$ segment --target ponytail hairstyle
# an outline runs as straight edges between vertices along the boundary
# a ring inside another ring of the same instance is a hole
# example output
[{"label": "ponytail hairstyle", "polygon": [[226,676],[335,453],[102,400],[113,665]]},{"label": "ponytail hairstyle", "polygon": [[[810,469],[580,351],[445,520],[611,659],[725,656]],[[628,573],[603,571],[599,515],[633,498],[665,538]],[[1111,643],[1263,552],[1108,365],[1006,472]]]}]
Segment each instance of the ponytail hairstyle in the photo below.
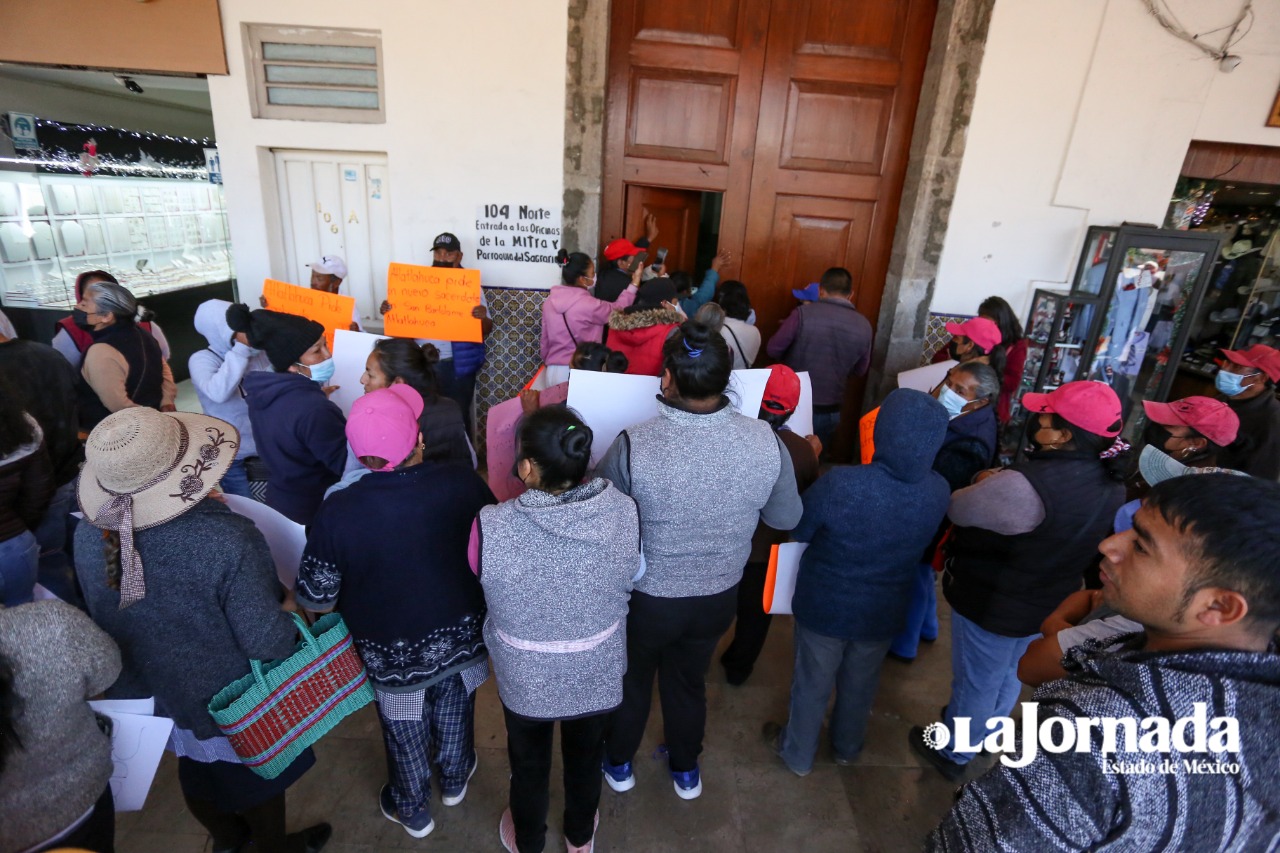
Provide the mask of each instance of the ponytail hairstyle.
[{"label": "ponytail hairstyle", "polygon": [[601,343],[597,342],[583,342],[577,346],[571,358],[570,365],[576,369],[598,372],[617,373],[625,373],[629,365],[629,360],[625,354],[610,349]]},{"label": "ponytail hairstyle", "polygon": [[155,315],[139,303],[132,293],[121,285],[113,281],[102,280],[93,282],[85,287],[84,295],[92,299],[99,312],[114,314],[118,322],[145,322],[154,319]]},{"label": "ponytail hairstyle", "polygon": [[562,247],[557,254],[557,261],[560,265],[563,284],[575,286],[580,278],[584,276],[593,265],[593,261],[587,254],[579,252],[570,253]]},{"label": "ponytail hairstyle", "polygon": [[663,369],[670,372],[679,396],[684,399],[703,400],[723,395],[729,384],[733,362],[726,343],[720,333],[704,323],[696,320],[687,320],[671,333],[663,345]]},{"label": "ponytail hairstyle", "polygon": [[435,365],[440,361],[440,352],[434,344],[427,343],[420,346],[411,338],[388,338],[374,343],[373,352],[389,384],[396,379],[401,379],[420,394],[426,404],[434,403],[439,393]]},{"label": "ponytail hairstyle", "polygon": [[540,480],[539,490],[550,492],[561,492],[579,485],[586,476],[590,461],[593,433],[574,410],[565,406],[546,406],[527,416],[522,420],[517,436],[517,463],[527,459],[537,467]]},{"label": "ponytail hairstyle", "polygon": [[1132,469],[1131,460],[1131,450],[1129,444],[1119,437],[1110,437],[1088,431],[1072,423],[1057,413],[1052,413],[1052,428],[1056,430],[1069,430],[1072,434],[1072,440],[1067,446],[1085,456],[1099,459],[1109,478],[1118,482],[1123,482]]}]

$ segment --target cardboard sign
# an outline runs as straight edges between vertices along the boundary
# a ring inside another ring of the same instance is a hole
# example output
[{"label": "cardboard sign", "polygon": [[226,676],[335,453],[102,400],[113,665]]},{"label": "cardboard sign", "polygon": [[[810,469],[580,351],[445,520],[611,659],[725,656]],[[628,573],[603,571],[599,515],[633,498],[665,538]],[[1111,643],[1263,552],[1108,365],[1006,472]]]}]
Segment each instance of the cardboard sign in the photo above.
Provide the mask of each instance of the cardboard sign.
[{"label": "cardboard sign", "polygon": [[767,572],[762,604],[765,612],[774,615],[792,613],[792,603],[802,555],[807,549],[809,543],[786,543],[772,546]]},{"label": "cardboard sign", "polygon": [[326,342],[331,351],[334,345],[334,331],[338,329],[349,329],[353,317],[355,302],[353,297],[329,293],[307,287],[301,287],[270,279],[265,279],[263,293],[269,310],[301,316],[316,321],[325,327]]},{"label": "cardboard sign", "polygon": [[355,401],[365,393],[360,381],[363,374],[368,357],[376,343],[387,337],[361,332],[339,329],[334,333],[333,356],[335,363],[335,372],[330,384],[339,386],[330,396],[329,400],[337,405],[348,416]]},{"label": "cardboard sign", "polygon": [[98,713],[110,718],[112,722],[111,735],[113,770],[109,783],[112,788],[115,812],[140,811],[144,805],[174,725],[171,719],[153,716],[154,701],[100,700],[89,703]]},{"label": "cardboard sign", "polygon": [[861,464],[870,464],[874,456],[874,430],[880,407],[876,407],[861,418],[859,422],[860,452]]},{"label": "cardboard sign", "polygon": [[[516,453],[516,433],[523,416],[520,398],[516,397],[489,408],[486,425],[486,436],[488,483],[498,501],[504,501],[517,497],[526,490],[523,482],[512,474]],[[540,407],[562,403],[567,399],[569,386],[566,381],[540,392]]]},{"label": "cardboard sign", "polygon": [[959,363],[954,360],[948,360],[901,372],[897,378],[898,387],[918,390],[930,394],[945,378],[950,369]]},{"label": "cardboard sign", "polygon": [[482,343],[481,320],[471,315],[472,310],[480,304],[481,286],[479,270],[430,267],[391,263],[388,274],[387,301],[392,308],[384,316],[384,330],[388,335],[460,342]]}]

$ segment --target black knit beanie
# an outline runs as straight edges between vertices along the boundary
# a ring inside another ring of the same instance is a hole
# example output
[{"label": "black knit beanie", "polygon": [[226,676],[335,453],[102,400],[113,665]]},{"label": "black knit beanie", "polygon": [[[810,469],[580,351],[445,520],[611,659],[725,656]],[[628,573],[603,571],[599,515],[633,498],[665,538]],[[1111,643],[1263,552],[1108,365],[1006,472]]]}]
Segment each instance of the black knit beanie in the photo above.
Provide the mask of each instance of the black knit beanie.
[{"label": "black knit beanie", "polygon": [[320,323],[299,316],[263,309],[251,310],[245,304],[232,304],[226,311],[226,322],[233,332],[245,332],[251,347],[265,351],[276,372],[284,372],[293,364],[324,335],[325,329]]}]

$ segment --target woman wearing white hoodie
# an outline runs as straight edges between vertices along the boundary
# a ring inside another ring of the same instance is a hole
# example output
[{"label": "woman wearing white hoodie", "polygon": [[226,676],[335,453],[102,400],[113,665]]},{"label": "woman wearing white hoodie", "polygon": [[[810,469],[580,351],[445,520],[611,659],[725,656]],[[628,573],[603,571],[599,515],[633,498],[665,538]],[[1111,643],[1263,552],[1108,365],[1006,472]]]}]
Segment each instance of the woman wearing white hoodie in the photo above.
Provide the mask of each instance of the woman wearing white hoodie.
[{"label": "woman wearing white hoodie", "polygon": [[188,363],[190,378],[199,398],[204,414],[222,419],[234,425],[240,431],[240,444],[235,461],[222,479],[220,487],[226,493],[250,497],[248,476],[244,464],[245,460],[257,454],[241,381],[248,371],[272,370],[266,354],[249,346],[244,333],[233,333],[226,320],[226,312],[231,303],[213,298],[203,303],[197,309],[194,320],[195,329],[208,340],[209,347],[192,354]]}]

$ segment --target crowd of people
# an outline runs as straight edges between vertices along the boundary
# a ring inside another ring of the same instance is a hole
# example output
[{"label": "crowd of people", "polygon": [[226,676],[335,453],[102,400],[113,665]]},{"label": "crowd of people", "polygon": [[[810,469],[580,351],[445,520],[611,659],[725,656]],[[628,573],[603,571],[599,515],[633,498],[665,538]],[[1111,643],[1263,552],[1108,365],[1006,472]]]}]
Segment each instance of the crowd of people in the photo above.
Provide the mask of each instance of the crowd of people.
[{"label": "crowd of people", "polygon": [[[519,495],[501,503],[477,469],[471,406],[484,344],[388,338],[374,345],[349,414],[330,401],[334,362],[318,322],[214,299],[198,307],[194,327],[209,342],[187,364],[203,413],[178,412],[164,333],[124,285],[102,270],[80,276],[77,306],[52,345],[0,339],[0,852],[115,848],[109,741],[85,699],[150,697],[175,726],[170,741],[186,806],[219,850],[320,851],[333,833],[327,822],[287,833],[285,791],[318,763],[310,748],[270,780],[248,768],[210,714],[210,699],[260,661],[287,657],[298,638],[293,614],[341,613],[372,686],[388,765],[377,808],[416,839],[434,831],[433,776],[444,808],[463,803],[476,768],[475,691],[493,676],[505,723],[510,785],[495,839],[508,851],[540,851],[547,845],[553,739],[559,723],[566,850],[592,850],[604,785],[621,794],[653,781],[635,766],[657,680],[666,768],[678,799],[702,795],[707,673],[723,636],[734,633],[719,661],[731,686],[750,679],[773,618],[761,607],[773,545],[807,543],[795,582],[793,664],[786,720],[760,720],[762,740],[794,775],[810,774],[826,737],[836,765],[857,763],[886,658],[909,661],[938,636],[937,587],[950,607],[952,685],[937,716],[903,734],[928,767],[964,787],[926,845],[935,850],[1124,849],[1267,849],[1280,839],[1276,706],[1280,708],[1280,482],[1280,352],[1264,345],[1224,353],[1215,396],[1145,403],[1141,457],[1125,442],[1121,401],[1107,384],[1079,381],[1016,400],[1028,417],[1024,453],[1000,466],[1000,433],[1009,421],[1027,347],[1010,305],[992,296],[973,319],[948,325],[952,365],[931,393],[899,388],[880,401],[870,462],[830,464],[850,381],[870,366],[873,334],[849,270],[829,268],[771,334],[757,327],[747,284],[722,278],[734,261],[722,251],[702,278],[642,263],[658,227],[646,216],[646,238],[609,242],[600,259],[562,251],[560,278],[542,304],[540,388],[560,385],[573,368],[659,377],[658,416],[625,428],[592,465],[593,429],[573,410],[526,389],[513,448]],[[1231,717],[1240,727],[1226,754],[1235,773],[1200,773],[1175,760],[1168,771],[1124,774],[1108,768],[1153,751],[1096,737],[1071,752],[1017,742],[1032,758],[973,774],[967,766],[982,752],[1012,752],[984,738],[1013,713],[1024,685],[1033,685],[1040,718],[1162,717]],[[294,587],[283,586],[263,535],[221,496],[256,497],[307,531]],[[763,350],[772,363],[759,412],[739,413],[730,394],[731,371],[758,365]],[[312,287],[337,293],[347,269],[329,255],[312,265]],[[804,371],[813,384],[813,436],[792,431]],[[460,266],[461,243],[447,232],[432,242],[436,265]],[[37,580],[64,600],[33,601]],[[493,324],[483,303],[474,312],[486,335]]]}]

